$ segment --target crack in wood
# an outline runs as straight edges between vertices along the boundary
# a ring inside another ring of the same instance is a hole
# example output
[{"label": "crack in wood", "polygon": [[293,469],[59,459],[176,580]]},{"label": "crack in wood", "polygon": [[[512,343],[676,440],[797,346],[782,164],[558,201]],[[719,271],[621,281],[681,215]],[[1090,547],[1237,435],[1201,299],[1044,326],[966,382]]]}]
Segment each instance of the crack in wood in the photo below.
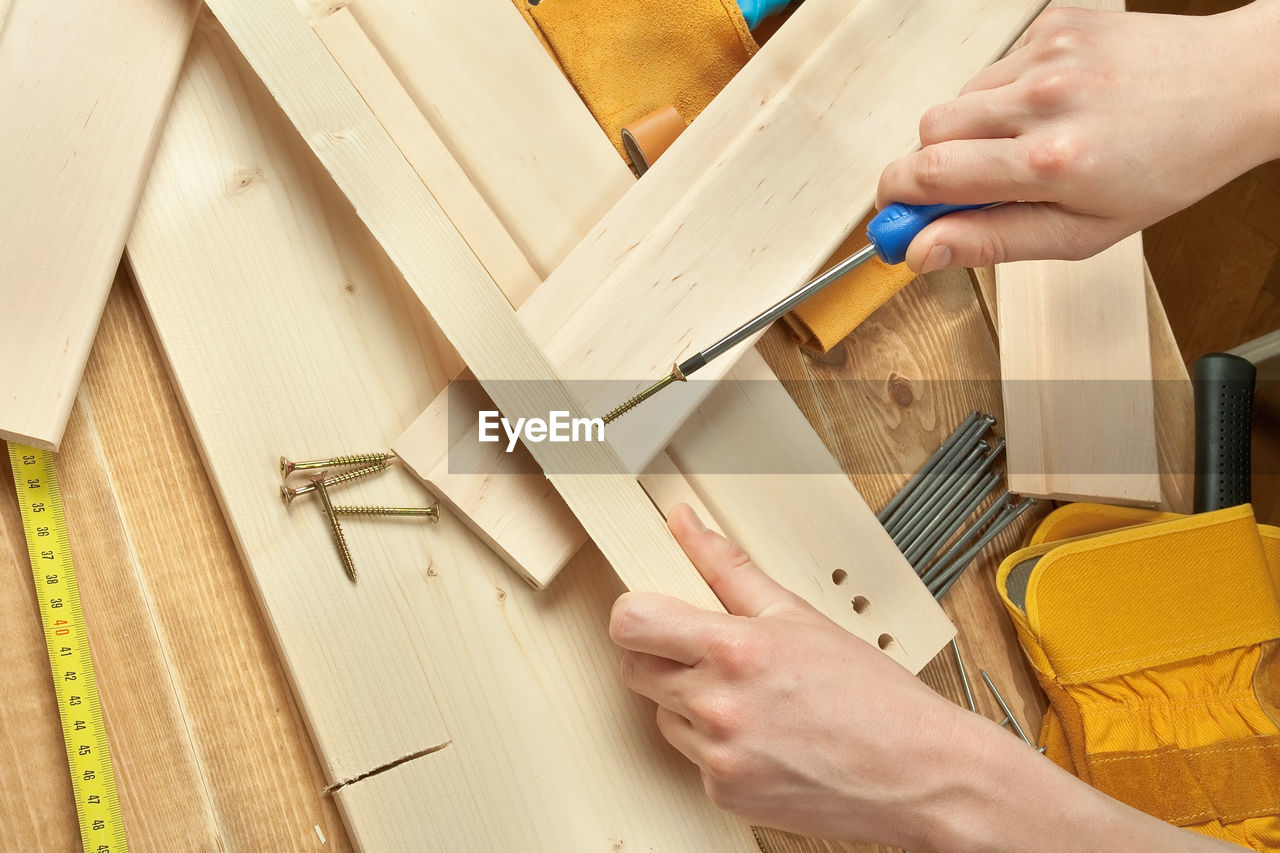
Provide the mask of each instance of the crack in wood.
[{"label": "crack in wood", "polygon": [[450,740],[443,743],[410,753],[350,778],[336,782],[324,788],[324,793],[331,795],[347,786],[398,767],[410,761],[442,750],[451,745],[454,741]]}]

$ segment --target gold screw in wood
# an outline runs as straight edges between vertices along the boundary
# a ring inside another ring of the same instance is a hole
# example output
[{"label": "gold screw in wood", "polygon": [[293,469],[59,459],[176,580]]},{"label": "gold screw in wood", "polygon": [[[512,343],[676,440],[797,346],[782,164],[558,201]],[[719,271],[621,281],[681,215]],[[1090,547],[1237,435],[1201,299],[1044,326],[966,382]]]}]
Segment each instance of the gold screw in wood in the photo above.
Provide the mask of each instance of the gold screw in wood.
[{"label": "gold screw in wood", "polygon": [[335,514],[340,515],[412,516],[423,517],[438,523],[440,515],[439,504],[438,502],[429,507],[396,507],[352,505],[333,507]]},{"label": "gold screw in wood", "polygon": [[282,480],[297,470],[341,467],[357,465],[375,464],[383,462],[389,462],[394,458],[394,454],[390,452],[374,452],[339,456],[324,460],[291,461],[283,456],[280,457],[280,468]]},{"label": "gold screw in wood", "polygon": [[[328,488],[342,483],[386,469],[391,463],[386,460],[375,465],[350,471],[343,474],[328,478],[321,477]],[[311,483],[297,488],[290,488],[282,485],[280,489],[281,497],[284,504],[288,505],[299,495],[316,490],[315,477]]]},{"label": "gold screw in wood", "polygon": [[331,531],[345,570],[350,580],[354,582],[356,578],[356,570],[341,526],[328,493],[326,482],[323,476],[312,477],[312,482],[323,503],[323,507],[330,524]]}]

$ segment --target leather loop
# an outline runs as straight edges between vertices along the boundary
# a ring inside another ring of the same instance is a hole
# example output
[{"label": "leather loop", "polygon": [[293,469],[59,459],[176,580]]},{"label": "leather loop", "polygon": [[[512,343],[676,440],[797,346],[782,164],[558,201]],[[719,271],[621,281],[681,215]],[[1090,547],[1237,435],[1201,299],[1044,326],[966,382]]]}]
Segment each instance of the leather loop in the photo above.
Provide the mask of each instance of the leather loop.
[{"label": "leather loop", "polygon": [[684,120],[674,106],[668,104],[630,123],[621,130],[623,146],[638,175],[643,175],[671,145],[687,126]]}]

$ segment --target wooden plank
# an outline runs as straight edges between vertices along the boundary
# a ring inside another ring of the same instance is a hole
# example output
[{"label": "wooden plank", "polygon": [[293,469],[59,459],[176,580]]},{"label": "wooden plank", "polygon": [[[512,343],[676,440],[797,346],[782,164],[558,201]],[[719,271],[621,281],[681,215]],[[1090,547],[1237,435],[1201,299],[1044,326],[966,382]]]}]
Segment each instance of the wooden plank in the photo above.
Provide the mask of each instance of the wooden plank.
[{"label": "wooden plank", "polygon": [[1005,264],[996,267],[997,294],[1010,486],[1016,493],[1047,498],[1155,505],[1160,501],[1151,359],[1140,235],[1136,235],[1084,261],[1035,261]]},{"label": "wooden plank", "polygon": [[87,4],[61,0],[16,0],[0,9],[0,111],[6,127],[0,138],[0,196],[5,200],[0,213],[0,314],[10,326],[0,340],[0,437],[52,449],[59,444],[123,246],[155,143],[184,56],[199,3],[194,0],[131,0],[110,4]]},{"label": "wooden plank", "polygon": [[[823,356],[802,350],[782,329],[774,329],[763,341],[760,349],[805,416],[872,507],[883,506],[967,414],[977,407],[998,414],[1002,409],[999,360],[980,305],[964,270],[952,269],[921,276],[885,304],[838,346]],[[959,642],[972,679],[978,667],[987,668],[1024,725],[1036,726],[1045,703],[1019,648],[1010,623],[994,591],[995,569],[1046,512],[1048,507],[1027,512],[983,552],[942,603],[959,630]],[[954,663],[945,653],[921,671],[920,678],[959,704],[964,701]],[[999,721],[998,707],[979,681],[974,695],[981,713]]]},{"label": "wooden plank", "polygon": [[[575,92],[571,88],[509,0],[357,0],[348,8],[491,208],[502,221],[541,278],[545,278],[588,229],[595,225],[634,178]],[[554,198],[564,198],[562,204],[547,204]]]},{"label": "wooden plank", "polygon": [[[1040,4],[972,1],[939,9],[911,3],[806,3],[671,148],[520,309],[521,320],[564,374],[583,381],[573,386],[589,412],[603,412],[660,375],[692,346],[703,346],[793,289],[822,262],[871,205],[882,164],[914,147],[918,115],[1003,50]],[[609,438],[632,470],[641,470],[734,360],[728,356],[609,426]],[[443,420],[429,412],[394,445],[409,465],[446,493],[449,485],[438,476],[463,449],[447,435],[433,431]],[[465,453],[495,471],[493,446],[472,443]],[[881,92],[896,92],[888,107]]]},{"label": "wooden plank", "polygon": [[[361,574],[354,586],[343,575],[316,505],[280,506],[275,458],[282,452],[305,457],[351,448],[384,447],[448,379],[436,364],[438,341],[424,310],[214,21],[196,39],[129,245],[130,259],[206,465],[350,831],[358,843],[390,836],[407,849],[421,849],[420,837],[396,833],[400,826],[429,825],[443,850],[481,849],[489,836],[522,839],[521,849],[607,849],[622,827],[642,850],[746,850],[752,846],[750,829],[707,803],[695,769],[659,740],[648,704],[630,694],[617,679],[617,654],[607,636],[607,609],[621,588],[598,552],[587,552],[548,593],[513,582],[507,567],[448,514],[439,525],[348,523],[348,539]],[[352,502],[414,504],[428,499],[408,473],[394,471],[347,491]],[[434,781],[394,799],[361,794],[412,771]],[[453,805],[498,802],[479,823]],[[570,803],[581,819],[566,821]]]},{"label": "wooden plank", "polygon": [[758,353],[749,351],[674,437],[668,451],[697,494],[720,521],[726,534],[739,543],[762,569],[857,636],[882,649],[913,672],[919,672],[954,635],[954,630],[874,515]]},{"label": "wooden plank", "polygon": [[[214,0],[210,7],[344,193],[459,354],[475,372],[507,418],[546,417],[552,412],[566,412],[570,418],[584,417],[583,410],[492,281],[323,44],[285,0],[257,4],[248,0]],[[533,455],[629,589],[660,590],[709,608],[719,603],[669,533],[655,509],[608,442],[532,443]]]},{"label": "wooden plank", "polygon": [[[685,470],[701,475],[695,488],[664,453],[638,479],[660,510],[684,499],[701,505],[700,495],[714,495],[717,516],[732,524],[764,570],[852,632],[873,643],[890,629],[901,639],[886,651],[915,673],[926,663],[951,636],[951,628],[857,493],[758,357],[749,356],[729,375],[751,395],[721,394],[703,404],[702,422],[714,423],[715,447],[708,448],[693,429],[673,437],[672,450],[681,450]],[[467,513],[473,531],[537,587],[542,587],[583,547],[588,537],[527,452],[502,455],[503,472],[456,479],[466,495],[455,489],[445,499],[486,513]],[[378,109],[402,89],[390,71],[370,73],[381,61],[350,18],[340,11],[314,26],[352,79],[367,83],[359,88],[403,151],[418,147],[413,141],[424,134],[405,116],[413,112],[412,104],[388,111]],[[865,619],[849,605],[853,597],[831,584],[832,565],[843,565],[850,585],[877,594],[875,616]],[[594,200],[612,188],[603,178],[579,199],[563,192],[544,200],[548,210],[578,207],[588,210],[598,205]],[[450,408],[471,411],[489,407],[477,382],[454,383]],[[758,455],[775,461],[774,471],[819,475],[800,478],[759,477],[741,462]],[[747,524],[740,519],[760,519],[763,495],[786,493],[782,508],[768,524]],[[517,308],[526,298],[523,278],[511,284],[498,277],[497,282]],[[593,136],[571,143],[586,152],[579,159],[591,163],[590,149],[606,142]],[[530,79],[531,69],[525,82],[546,88],[565,85],[557,75],[548,80]],[[465,228],[462,232],[486,264],[484,239],[472,239]],[[766,436],[788,436],[783,448],[763,445]],[[476,218],[476,230],[500,231],[501,225]],[[801,532],[816,533],[824,547],[807,546]],[[438,199],[443,197],[420,168],[419,173]],[[717,473],[731,458],[739,470]],[[537,185],[541,175],[517,178]]]},{"label": "wooden plank", "polygon": [[[71,535],[129,840],[136,849],[278,849],[317,840],[318,826],[335,850],[349,850],[335,806],[323,794],[319,768],[270,648],[270,643],[169,388],[129,282],[120,276],[108,302],[58,460]],[[61,851],[78,848],[78,828],[44,646],[31,588],[31,577],[11,485],[0,489],[0,549],[4,575],[0,600],[0,632],[8,650],[2,729],[16,736],[0,738],[0,770],[8,781],[0,795],[0,822],[13,849]]]},{"label": "wooden plank", "polygon": [[[349,11],[346,7],[315,22],[312,27],[451,221],[514,306],[519,304],[542,282],[542,276],[532,266],[506,226],[493,211],[450,152],[448,146],[419,109]],[[434,56],[430,52],[419,50],[419,56]],[[608,192],[607,182],[597,192]],[[521,96],[521,104],[530,100]]]},{"label": "wooden plank", "polygon": [[[1192,390],[1190,380],[1149,266],[1144,266],[1145,295],[1154,383],[1155,421],[1161,497],[1158,507],[1167,511],[1189,513],[1193,503],[1194,419]],[[993,268],[973,270],[976,287],[985,310],[993,322],[997,320],[995,273]]]}]

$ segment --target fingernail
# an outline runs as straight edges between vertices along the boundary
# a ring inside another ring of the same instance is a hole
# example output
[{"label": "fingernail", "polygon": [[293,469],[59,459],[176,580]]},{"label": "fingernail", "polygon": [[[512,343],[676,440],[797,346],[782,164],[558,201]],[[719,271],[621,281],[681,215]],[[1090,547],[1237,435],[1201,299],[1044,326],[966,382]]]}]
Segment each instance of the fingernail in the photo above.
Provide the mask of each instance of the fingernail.
[{"label": "fingernail", "polygon": [[935,245],[930,251],[921,269],[921,273],[928,273],[949,266],[952,260],[952,251],[949,246],[943,245]]},{"label": "fingernail", "polygon": [[699,532],[707,532],[708,529],[696,512],[690,506],[689,513],[690,521],[695,530]]}]

